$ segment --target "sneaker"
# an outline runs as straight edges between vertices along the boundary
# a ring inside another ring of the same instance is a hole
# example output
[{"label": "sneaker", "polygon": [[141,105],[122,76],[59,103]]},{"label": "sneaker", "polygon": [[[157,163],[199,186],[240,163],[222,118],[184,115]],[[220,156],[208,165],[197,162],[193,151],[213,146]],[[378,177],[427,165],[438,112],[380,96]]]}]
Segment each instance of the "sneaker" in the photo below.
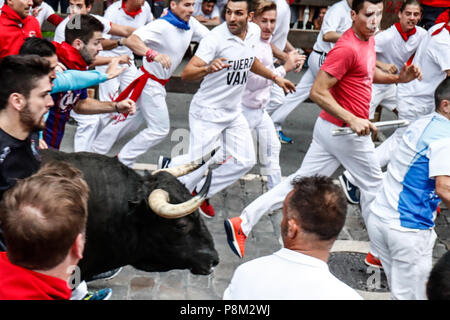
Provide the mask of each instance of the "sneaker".
[{"label": "sneaker", "polygon": [[[215,212],[214,207],[210,204],[209,199],[205,199],[201,206],[199,207],[199,211],[204,217],[209,219],[214,217],[215,216]],[[196,196],[197,194],[198,193],[194,190],[192,193],[193,196]]]},{"label": "sneaker", "polygon": [[293,142],[293,140],[285,135],[283,132],[284,131],[279,130],[278,133],[280,142],[284,144],[292,144]]},{"label": "sneaker", "polygon": [[241,228],[242,220],[240,217],[233,217],[235,218],[228,219],[224,221],[224,225],[227,236],[228,243],[232,250],[238,257],[243,258],[245,249],[245,242],[247,238],[243,232]]},{"label": "sneaker", "polygon": [[105,289],[101,289],[95,292],[88,292],[84,298],[81,300],[109,300],[112,294],[112,289],[110,288],[103,288]]},{"label": "sneaker", "polygon": [[376,268],[383,269],[382,265],[380,260],[374,256],[369,252],[368,253],[364,261],[367,266],[375,267]]},{"label": "sneaker", "polygon": [[169,165],[171,161],[171,158],[166,157],[162,156],[159,156],[158,160],[157,169],[163,169],[168,168]]},{"label": "sneaker", "polygon": [[360,202],[360,195],[359,188],[354,185],[346,178],[344,174],[343,174],[339,176],[339,181],[343,190],[345,195],[346,195],[348,202],[352,204],[359,204]]},{"label": "sneaker", "polygon": [[94,275],[91,280],[93,281],[96,280],[109,280],[115,277],[119,274],[122,269],[122,267],[101,273],[97,275]]}]

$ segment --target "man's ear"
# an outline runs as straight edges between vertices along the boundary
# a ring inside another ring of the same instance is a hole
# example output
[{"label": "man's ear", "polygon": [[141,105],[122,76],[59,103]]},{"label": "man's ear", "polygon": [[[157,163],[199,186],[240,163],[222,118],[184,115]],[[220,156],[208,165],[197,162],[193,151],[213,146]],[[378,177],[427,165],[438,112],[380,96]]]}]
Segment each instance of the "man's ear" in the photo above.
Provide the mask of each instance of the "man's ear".
[{"label": "man's ear", "polygon": [[297,236],[300,231],[299,225],[295,219],[291,218],[292,219],[288,219],[287,225],[288,223],[287,233],[287,237],[291,239],[293,239]]},{"label": "man's ear", "polygon": [[442,100],[440,104],[440,110],[446,114],[450,114],[450,101],[448,100]]},{"label": "man's ear", "polygon": [[85,235],[81,233],[79,233],[75,239],[71,249],[74,256],[78,259],[82,259],[83,257],[84,248],[85,242]]},{"label": "man's ear", "polygon": [[248,21],[254,21],[254,11],[250,11],[252,12],[249,12],[248,17]]},{"label": "man's ear", "polygon": [[77,39],[74,40],[71,45],[77,50],[79,51],[80,50],[84,47],[84,45],[83,41],[77,38]]},{"label": "man's ear", "polygon": [[15,110],[19,112],[22,111],[26,104],[26,100],[24,96],[22,94],[18,93],[13,93],[9,96],[8,100],[8,104],[12,106]]}]

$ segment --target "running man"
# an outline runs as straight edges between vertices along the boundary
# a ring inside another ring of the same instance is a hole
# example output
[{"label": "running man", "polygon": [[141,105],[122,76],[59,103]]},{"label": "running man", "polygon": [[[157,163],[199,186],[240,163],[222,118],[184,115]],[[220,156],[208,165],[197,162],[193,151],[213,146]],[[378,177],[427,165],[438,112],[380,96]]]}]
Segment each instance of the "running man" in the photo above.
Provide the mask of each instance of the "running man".
[{"label": "running man", "polygon": [[[406,82],[420,76],[420,71],[413,65],[402,68],[400,74],[394,75],[385,73],[375,67],[376,61],[374,34],[380,24],[383,8],[383,0],[353,0],[351,15],[353,23],[351,28],[345,32],[328,55],[318,74],[311,90],[311,98],[323,109],[315,124],[312,142],[299,169],[268,192],[259,197],[246,207],[240,216],[225,220],[225,226],[229,245],[236,254],[242,258],[245,250],[245,241],[252,228],[266,211],[280,208],[286,195],[292,190],[291,181],[298,176],[309,176],[317,174],[331,176],[341,164],[357,178],[358,184],[362,189],[362,215],[366,219],[367,206],[373,199],[381,184],[382,174],[374,154],[375,148],[370,136],[371,131],[377,131],[376,127],[368,120],[372,81],[385,83]],[[331,131],[344,126],[350,127],[357,135],[333,136]]]},{"label": "running man", "polygon": [[[207,163],[192,173],[183,177],[182,181],[188,189],[195,192],[197,184],[200,188],[204,183],[204,174],[209,164],[227,159],[222,165],[212,171],[212,181],[207,198],[211,197],[233,183],[252,168],[256,162],[252,138],[248,123],[239,106],[249,75],[250,71],[274,82],[288,92],[296,88],[290,81],[277,76],[272,70],[266,68],[256,57],[256,48],[261,36],[261,30],[255,23],[249,23],[251,7],[251,0],[229,0],[226,6],[225,13],[226,22],[213,29],[200,43],[197,52],[185,68],[181,75],[184,80],[202,80],[200,88],[194,96],[191,103],[189,113],[190,140],[189,145],[189,153],[172,159],[170,166],[175,166],[199,159],[202,155],[211,150],[219,143],[218,139],[223,138],[222,151]],[[215,215],[213,208],[206,199],[199,211],[209,218]]]}]

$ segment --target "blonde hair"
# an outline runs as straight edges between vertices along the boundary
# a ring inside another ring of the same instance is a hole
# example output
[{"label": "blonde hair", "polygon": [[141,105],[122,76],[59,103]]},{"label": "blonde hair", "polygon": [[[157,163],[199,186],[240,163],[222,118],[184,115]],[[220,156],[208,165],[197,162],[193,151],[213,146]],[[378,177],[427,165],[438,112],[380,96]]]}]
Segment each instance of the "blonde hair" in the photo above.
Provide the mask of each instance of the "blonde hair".
[{"label": "blonde hair", "polygon": [[254,17],[257,17],[264,13],[264,12],[277,9],[276,3],[271,1],[265,0],[258,0],[254,2]]}]

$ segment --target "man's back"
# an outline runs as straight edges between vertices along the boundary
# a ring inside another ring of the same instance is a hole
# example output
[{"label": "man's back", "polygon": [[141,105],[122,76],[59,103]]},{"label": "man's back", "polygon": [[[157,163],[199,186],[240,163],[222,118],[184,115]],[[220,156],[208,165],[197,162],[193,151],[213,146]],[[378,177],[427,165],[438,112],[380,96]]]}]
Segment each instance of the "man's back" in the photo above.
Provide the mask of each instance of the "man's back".
[{"label": "man's back", "polygon": [[245,263],[238,267],[229,286],[224,293],[224,299],[249,299],[256,300],[260,299],[265,300],[279,299],[286,300],[358,300],[362,299],[356,291],[339,280],[331,274],[326,263],[319,259],[284,248],[271,255],[259,258]]}]

